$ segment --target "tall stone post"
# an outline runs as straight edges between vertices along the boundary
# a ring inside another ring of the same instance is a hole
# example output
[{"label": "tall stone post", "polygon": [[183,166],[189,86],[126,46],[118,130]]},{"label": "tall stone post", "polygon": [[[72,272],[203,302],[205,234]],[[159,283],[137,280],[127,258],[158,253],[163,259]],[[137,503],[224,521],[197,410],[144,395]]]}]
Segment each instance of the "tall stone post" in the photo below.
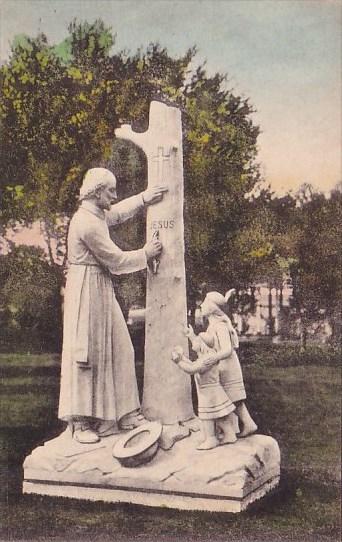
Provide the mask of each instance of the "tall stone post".
[{"label": "tall stone post", "polygon": [[168,191],[161,202],[149,207],[147,211],[147,241],[157,230],[163,246],[163,252],[155,269],[149,268],[147,273],[145,360],[143,402],[142,406],[144,415],[151,420],[159,420],[165,425],[177,424],[194,418],[192,402],[190,377],[181,371],[171,360],[171,352],[174,346],[178,345],[182,346],[187,356],[188,350],[187,339],[184,335],[184,327],[187,323],[186,290],[184,256],[183,189],[183,162],[181,113],[179,109],[153,100],[150,105],[149,128],[145,133],[135,133],[128,124],[116,130],[116,136],[135,142],[146,153],[148,166],[148,187],[162,184],[168,187]]}]

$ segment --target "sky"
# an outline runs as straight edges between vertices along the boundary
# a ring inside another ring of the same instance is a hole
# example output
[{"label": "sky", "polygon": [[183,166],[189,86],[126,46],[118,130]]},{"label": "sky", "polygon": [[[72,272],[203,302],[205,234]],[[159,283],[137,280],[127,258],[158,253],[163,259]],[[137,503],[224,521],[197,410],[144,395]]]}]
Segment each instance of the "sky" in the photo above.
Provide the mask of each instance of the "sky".
[{"label": "sky", "polygon": [[100,17],[117,35],[115,46],[117,50],[127,49],[134,53],[139,46],[144,48],[151,42],[158,42],[173,55],[182,55],[190,46],[197,45],[197,63],[206,62],[208,74],[220,72],[228,75],[228,86],[236,93],[249,98],[256,110],[253,119],[261,128],[258,157],[263,175],[277,193],[295,190],[304,182],[312,183],[317,190],[328,191],[341,180],[341,102],[341,25],[342,0],[0,0],[0,61],[6,61],[10,53],[10,44],[15,35],[25,33],[33,37],[39,32],[45,33],[50,43],[59,43],[66,37],[68,24],[74,18],[91,22]]}]

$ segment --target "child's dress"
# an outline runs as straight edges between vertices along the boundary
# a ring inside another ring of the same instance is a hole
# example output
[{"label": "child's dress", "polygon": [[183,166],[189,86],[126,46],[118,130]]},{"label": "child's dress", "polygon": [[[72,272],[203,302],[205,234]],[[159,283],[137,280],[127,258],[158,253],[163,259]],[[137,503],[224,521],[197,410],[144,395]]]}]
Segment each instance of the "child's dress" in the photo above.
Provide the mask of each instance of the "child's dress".
[{"label": "child's dress", "polygon": [[209,323],[207,331],[214,339],[214,349],[217,353],[221,350],[231,350],[230,356],[219,361],[218,365],[219,375],[219,381],[230,400],[234,403],[246,399],[246,393],[244,385],[241,367],[237,354],[235,350],[238,346],[238,339],[235,331],[228,317],[226,316]]},{"label": "child's dress", "polygon": [[198,415],[201,420],[210,420],[220,418],[230,414],[235,408],[232,402],[225,392],[220,382],[219,369],[219,364],[216,364],[203,373],[195,373],[195,379],[198,397]]}]

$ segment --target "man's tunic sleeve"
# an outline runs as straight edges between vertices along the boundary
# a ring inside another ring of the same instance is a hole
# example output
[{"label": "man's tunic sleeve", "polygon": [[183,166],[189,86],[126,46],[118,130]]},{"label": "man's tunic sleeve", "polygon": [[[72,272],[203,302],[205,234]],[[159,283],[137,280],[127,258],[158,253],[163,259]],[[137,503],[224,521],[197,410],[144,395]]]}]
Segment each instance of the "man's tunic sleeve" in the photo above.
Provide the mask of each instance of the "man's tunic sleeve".
[{"label": "man's tunic sleeve", "polygon": [[111,210],[106,213],[106,221],[108,226],[114,226],[123,222],[131,218],[140,210],[145,206],[143,201],[142,194],[138,194],[122,201],[112,206]]},{"label": "man's tunic sleeve", "polygon": [[144,249],[129,251],[122,251],[110,238],[107,226],[104,221],[102,224],[96,222],[85,228],[82,236],[82,240],[99,263],[106,268],[113,274],[117,275],[135,272],[146,268],[147,263],[146,256]]}]

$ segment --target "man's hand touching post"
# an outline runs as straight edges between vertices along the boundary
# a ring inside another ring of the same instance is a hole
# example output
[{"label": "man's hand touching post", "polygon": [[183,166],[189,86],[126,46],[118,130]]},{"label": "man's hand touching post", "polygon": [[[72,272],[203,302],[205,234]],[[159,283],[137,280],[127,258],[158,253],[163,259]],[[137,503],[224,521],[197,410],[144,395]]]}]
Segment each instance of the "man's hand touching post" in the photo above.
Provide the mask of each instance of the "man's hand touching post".
[{"label": "man's hand touching post", "polygon": [[151,205],[160,202],[163,198],[164,192],[165,194],[168,190],[169,189],[165,186],[159,185],[161,186],[157,186],[150,188],[149,188],[143,192],[142,193],[143,200],[145,205]]},{"label": "man's hand touching post", "polygon": [[157,237],[153,237],[150,241],[146,243],[144,248],[146,255],[147,259],[149,262],[153,260],[154,259],[159,257],[162,251],[162,245],[160,241]]}]

